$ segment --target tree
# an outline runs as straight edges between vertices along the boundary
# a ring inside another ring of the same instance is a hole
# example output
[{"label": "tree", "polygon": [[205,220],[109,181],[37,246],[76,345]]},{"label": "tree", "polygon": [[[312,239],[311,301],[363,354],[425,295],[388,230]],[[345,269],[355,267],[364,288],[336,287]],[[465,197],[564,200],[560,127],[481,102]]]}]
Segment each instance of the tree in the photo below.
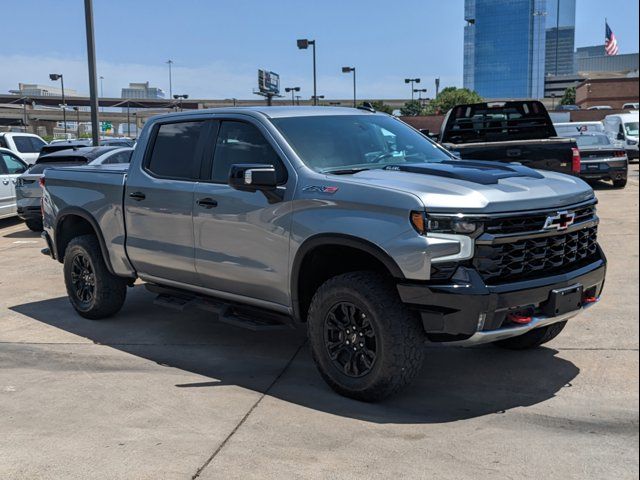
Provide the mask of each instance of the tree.
[{"label": "tree", "polygon": [[570,87],[566,89],[560,102],[561,105],[575,105],[576,99],[576,87]]},{"label": "tree", "polygon": [[483,102],[483,98],[474,91],[465,88],[447,87],[442,90],[435,99],[430,102],[426,109],[428,114],[445,113],[455,106],[462,104],[470,104]]},{"label": "tree", "polygon": [[[375,101],[369,102],[374,109],[375,110],[379,112],[387,113],[388,114],[392,114],[393,110],[393,108],[388,105],[385,105],[383,101],[379,100]],[[358,106],[362,107],[365,103],[360,103]]]},{"label": "tree", "polygon": [[423,108],[420,102],[415,100],[413,100],[405,103],[403,107],[399,110],[402,116],[417,116],[423,114]]}]

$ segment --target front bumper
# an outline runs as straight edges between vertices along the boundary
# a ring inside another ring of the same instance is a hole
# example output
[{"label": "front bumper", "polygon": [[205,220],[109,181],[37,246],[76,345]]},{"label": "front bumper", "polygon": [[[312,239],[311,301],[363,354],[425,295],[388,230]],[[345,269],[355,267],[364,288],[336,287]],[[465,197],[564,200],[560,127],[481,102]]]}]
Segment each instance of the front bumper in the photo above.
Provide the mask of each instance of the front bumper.
[{"label": "front bumper", "polygon": [[42,218],[42,214],[40,205],[36,206],[17,206],[17,214],[19,218],[23,220],[40,219]]},{"label": "front bumper", "polygon": [[[420,314],[425,332],[432,341],[454,343],[458,345],[473,345],[518,336],[530,330],[566,320],[575,316],[592,304],[584,302],[581,308],[556,316],[544,315],[545,303],[549,301],[552,291],[578,285],[582,286],[585,296],[598,299],[602,293],[606,274],[606,259],[600,249],[598,258],[588,264],[565,274],[498,285],[487,285],[473,268],[460,267],[450,284],[400,283],[397,288],[402,302]],[[510,321],[510,314],[524,310],[531,311],[531,321],[524,326]]]}]

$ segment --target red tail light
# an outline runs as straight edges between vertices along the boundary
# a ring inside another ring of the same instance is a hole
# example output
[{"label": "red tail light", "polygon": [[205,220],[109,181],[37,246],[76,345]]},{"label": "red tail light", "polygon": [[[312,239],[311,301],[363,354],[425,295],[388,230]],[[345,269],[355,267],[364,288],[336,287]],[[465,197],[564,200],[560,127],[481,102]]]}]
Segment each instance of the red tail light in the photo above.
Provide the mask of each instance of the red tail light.
[{"label": "red tail light", "polygon": [[626,156],[626,152],[622,151],[617,151],[615,152],[614,153],[614,157],[624,157]]},{"label": "red tail light", "polygon": [[573,149],[572,147],[572,172],[578,174],[581,172],[581,157],[579,149],[574,147]]},{"label": "red tail light", "polygon": [[43,188],[45,187],[45,180],[44,176],[42,177],[40,177],[40,179],[38,181],[40,187]]}]

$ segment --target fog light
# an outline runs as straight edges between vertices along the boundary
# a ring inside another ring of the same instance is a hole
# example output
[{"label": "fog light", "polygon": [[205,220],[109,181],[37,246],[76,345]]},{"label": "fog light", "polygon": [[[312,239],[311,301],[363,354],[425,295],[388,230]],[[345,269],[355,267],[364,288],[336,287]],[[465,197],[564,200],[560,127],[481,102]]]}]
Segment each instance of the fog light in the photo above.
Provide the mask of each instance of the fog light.
[{"label": "fog light", "polygon": [[484,329],[486,318],[486,313],[481,313],[478,318],[477,329],[477,331],[481,331]]}]

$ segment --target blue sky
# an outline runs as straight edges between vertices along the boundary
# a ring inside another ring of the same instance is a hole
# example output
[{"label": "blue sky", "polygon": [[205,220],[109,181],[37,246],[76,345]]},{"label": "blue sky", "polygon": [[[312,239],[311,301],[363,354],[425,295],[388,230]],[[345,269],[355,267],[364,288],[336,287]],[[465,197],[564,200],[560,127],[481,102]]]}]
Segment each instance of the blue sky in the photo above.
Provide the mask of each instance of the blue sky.
[{"label": "blue sky", "polygon": [[[351,98],[351,77],[340,72],[340,67],[357,66],[359,92],[363,97],[400,98],[408,96],[409,88],[402,82],[406,76],[421,77],[432,95],[435,76],[442,77],[442,86],[462,84],[463,0],[324,0],[320,2],[285,0],[268,2],[251,0],[94,0],[98,74],[104,76],[105,96],[119,96],[121,88],[131,81],[147,81],[168,91],[167,58],[174,59],[173,93],[186,93],[199,98],[250,98],[257,81],[257,68],[268,68],[281,74],[281,86],[301,86],[304,98],[312,95],[310,51],[299,51],[294,40],[305,37],[316,39],[318,51],[318,94],[333,98]],[[48,72],[63,72],[66,86],[86,94],[88,89],[82,0],[11,0],[11,18],[21,21],[4,21],[2,28],[3,47],[0,54],[0,93],[16,88],[18,82],[49,84]],[[638,0],[577,0],[576,47],[603,43],[605,15],[618,38],[622,53],[638,52]]]}]

